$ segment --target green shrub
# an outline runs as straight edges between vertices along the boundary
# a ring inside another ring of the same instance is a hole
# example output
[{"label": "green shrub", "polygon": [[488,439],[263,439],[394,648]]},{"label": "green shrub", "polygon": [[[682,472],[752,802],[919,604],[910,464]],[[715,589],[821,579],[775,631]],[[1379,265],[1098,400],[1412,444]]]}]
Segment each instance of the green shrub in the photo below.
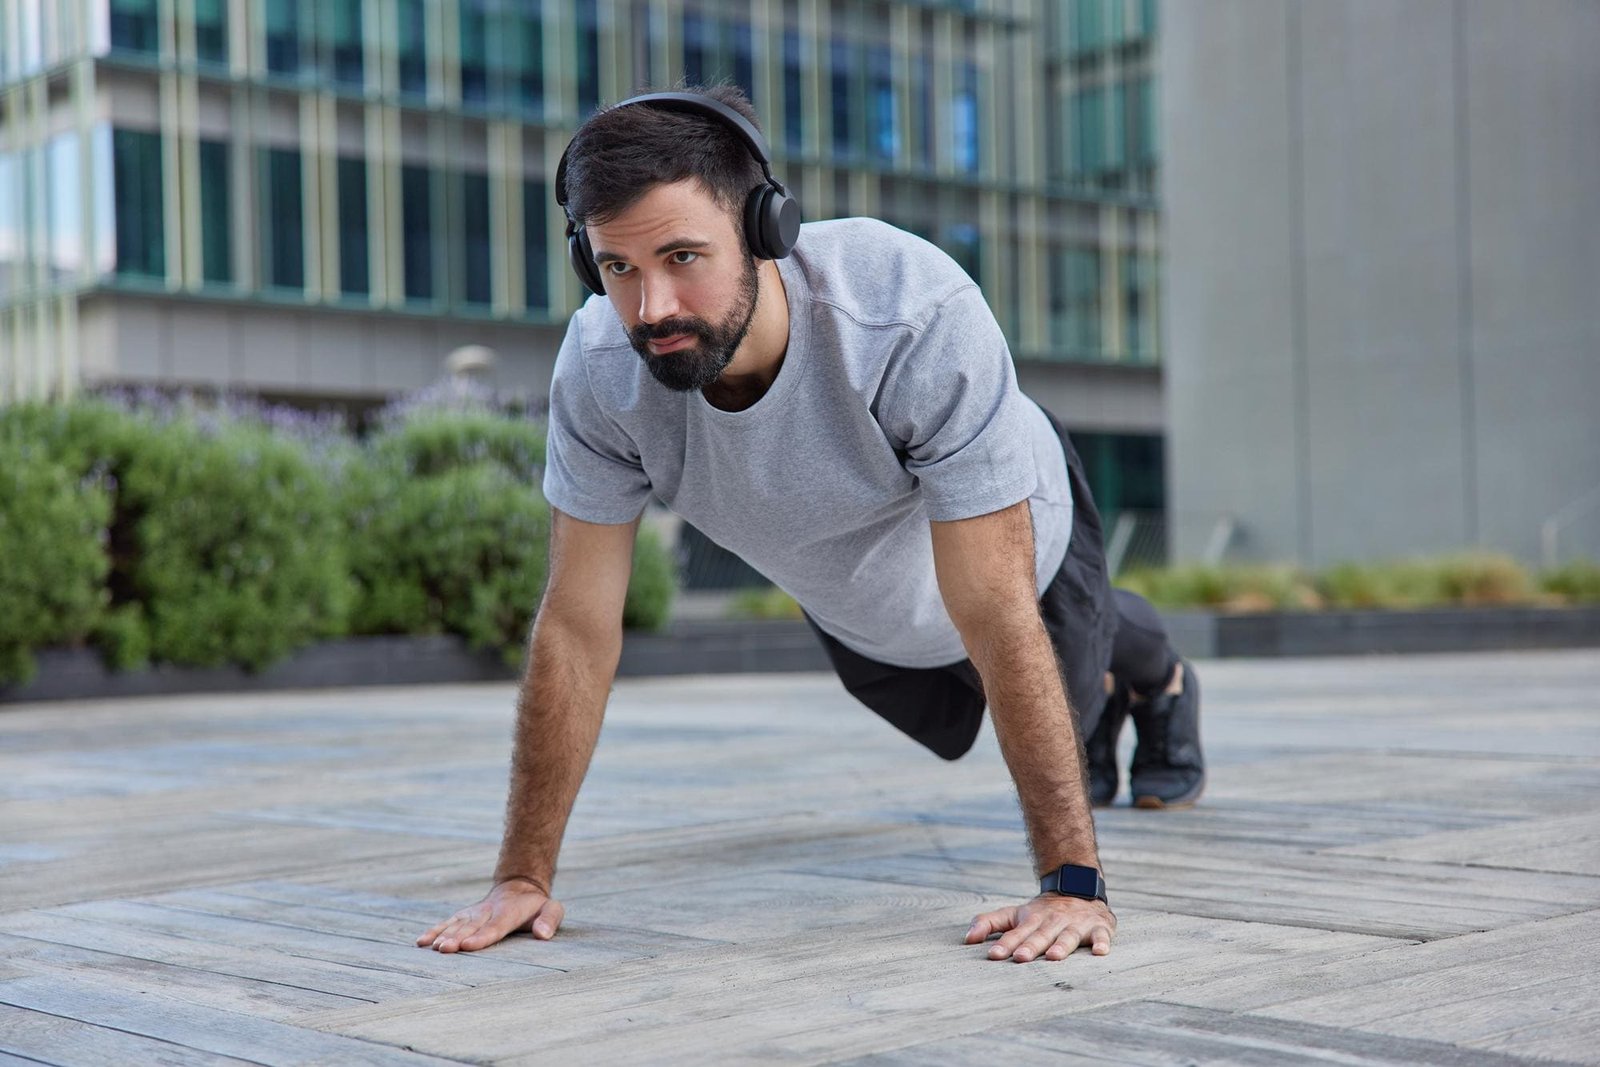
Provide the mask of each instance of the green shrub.
[{"label": "green shrub", "polygon": [[1284,565],[1252,565],[1234,564],[1221,566],[1191,565],[1172,568],[1139,570],[1118,577],[1115,584],[1141,595],[1159,607],[1206,607],[1221,611],[1239,612],[1281,610],[1313,610],[1322,606],[1322,600],[1308,576],[1297,568]]},{"label": "green shrub", "polygon": [[353,513],[351,565],[359,591],[351,629],[358,633],[457,633],[474,647],[498,651],[512,664],[519,660],[527,628],[544,587],[549,535],[549,507],[527,483],[496,464],[487,462],[391,484],[388,463],[374,463],[351,479],[360,498]]},{"label": "green shrub", "polygon": [[344,562],[342,525],[325,474],[313,461],[304,442],[247,419],[180,406],[162,414],[129,411],[102,400],[90,399],[62,405],[21,407],[0,413],[0,427],[35,440],[79,477],[101,477],[113,495],[107,536],[112,564],[106,578],[110,613],[96,622],[92,636],[113,665],[134,666],[149,658],[204,667],[233,662],[257,670],[318,638],[342,634],[351,590]]},{"label": "green shrub", "polygon": [[1449,606],[1531,603],[1536,593],[1526,570],[1508,556],[1485,553],[1460,553],[1436,558],[1416,558],[1368,563],[1345,563],[1329,568],[1318,578],[1318,586],[1331,607],[1357,609],[1407,609]]},{"label": "green shrub", "polygon": [[298,442],[258,425],[224,418],[212,423],[183,418],[159,426],[129,468],[121,490],[140,518],[136,529],[138,553],[126,601],[140,603],[149,629],[149,651],[154,658],[175,663],[211,666],[232,662],[257,670],[316,639],[344,634],[352,590],[346,566],[343,524],[327,480]]},{"label": "green shrub", "polygon": [[1539,577],[1539,587],[1545,592],[1560,598],[1566,603],[1600,603],[1600,563],[1589,560],[1576,560],[1557,568],[1545,571]]},{"label": "green shrub", "polygon": [[0,432],[0,606],[0,683],[27,682],[37,672],[32,650],[48,645],[82,641],[90,632],[103,612],[104,582],[110,566],[105,536],[111,510],[111,494],[98,480],[75,476],[66,465],[52,459],[40,441]]},{"label": "green shrub", "polygon": [[487,410],[460,411],[424,409],[412,413],[375,434],[368,443],[375,460],[406,477],[427,477],[483,463],[492,463],[530,480],[544,461],[545,427],[540,423]]},{"label": "green shrub", "polygon": [[654,528],[641,524],[637,534],[633,554],[632,572],[626,595],[623,618],[624,627],[659,632],[667,626],[676,592],[676,568],[671,554]]},{"label": "green shrub", "polygon": [[742,619],[790,619],[799,620],[803,618],[802,608],[792,596],[777,586],[739,590],[730,601],[726,613],[728,617]]}]

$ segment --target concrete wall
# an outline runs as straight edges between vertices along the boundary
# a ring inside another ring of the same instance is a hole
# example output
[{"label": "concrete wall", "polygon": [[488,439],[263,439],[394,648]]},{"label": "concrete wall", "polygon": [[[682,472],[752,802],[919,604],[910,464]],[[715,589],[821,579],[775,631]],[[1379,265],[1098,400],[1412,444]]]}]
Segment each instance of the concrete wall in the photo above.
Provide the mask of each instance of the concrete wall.
[{"label": "concrete wall", "polygon": [[422,387],[444,377],[443,360],[460,345],[481,344],[493,348],[499,356],[491,381],[497,386],[543,396],[547,390],[556,352],[564,331],[553,327],[461,323],[431,318],[184,298],[100,293],[85,297],[79,314],[86,343],[86,381],[211,386],[312,396],[379,398]]},{"label": "concrete wall", "polygon": [[[1186,0],[1163,6],[1161,70],[1169,496],[1175,549],[1182,557],[1199,555],[1213,516],[1235,515],[1237,555],[1315,563],[1481,546],[1536,560],[1541,521],[1600,483],[1600,44],[1600,4],[1585,0],[1508,4],[1493,0]],[[1600,556],[1600,520],[1568,527],[1564,549]]]}]

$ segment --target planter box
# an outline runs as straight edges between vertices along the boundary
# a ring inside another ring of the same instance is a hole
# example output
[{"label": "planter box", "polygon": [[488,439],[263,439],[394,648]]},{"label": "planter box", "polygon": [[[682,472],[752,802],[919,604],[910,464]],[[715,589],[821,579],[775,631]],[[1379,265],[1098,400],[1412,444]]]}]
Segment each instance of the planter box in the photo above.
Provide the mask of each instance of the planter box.
[{"label": "planter box", "polygon": [[1600,647],[1600,606],[1567,608],[1494,607],[1403,611],[1335,611],[1311,613],[1218,614],[1199,612],[1163,612],[1175,646],[1186,656],[1197,658],[1344,655]]},{"label": "planter box", "polygon": [[[1163,613],[1174,645],[1188,658],[1300,656],[1600,647],[1600,607],[1574,608],[1494,608],[1393,612],[1378,611],[1228,615],[1178,611]],[[39,652],[39,675],[26,686],[0,686],[0,703],[60,699],[77,700],[203,692],[232,692],[351,686],[515,681],[519,674],[494,657],[471,651],[455,636],[401,637],[349,638],[309,647],[256,675],[235,667],[203,669],[162,666],[127,674],[106,671],[94,651],[55,649]],[[825,653],[804,621],[680,621],[663,634],[626,633],[618,677],[687,674],[832,670]]]},{"label": "planter box", "polygon": [[[38,674],[25,686],[0,686],[0,703],[65,699],[79,700],[205,692],[239,692],[353,686],[515,681],[520,674],[494,656],[472,651],[455,636],[383,636],[340,639],[308,647],[256,674],[237,667],[199,668],[158,665],[142,672],[109,672],[91,649],[48,649],[37,652]],[[617,676],[831,670],[823,649],[804,621],[751,622],[735,621],[682,622],[662,634],[626,632]]]}]

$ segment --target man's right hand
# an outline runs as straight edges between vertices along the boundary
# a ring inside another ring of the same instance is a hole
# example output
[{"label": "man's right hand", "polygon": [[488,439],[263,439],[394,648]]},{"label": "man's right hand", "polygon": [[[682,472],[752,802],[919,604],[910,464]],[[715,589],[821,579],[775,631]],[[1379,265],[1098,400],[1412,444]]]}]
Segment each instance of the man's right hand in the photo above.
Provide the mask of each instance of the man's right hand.
[{"label": "man's right hand", "polygon": [[562,905],[528,880],[510,878],[494,887],[482,901],[463,909],[417,938],[417,947],[431,947],[440,952],[471,951],[485,948],[498,942],[514,931],[531,927],[535,937],[547,940],[554,936],[564,916]]}]

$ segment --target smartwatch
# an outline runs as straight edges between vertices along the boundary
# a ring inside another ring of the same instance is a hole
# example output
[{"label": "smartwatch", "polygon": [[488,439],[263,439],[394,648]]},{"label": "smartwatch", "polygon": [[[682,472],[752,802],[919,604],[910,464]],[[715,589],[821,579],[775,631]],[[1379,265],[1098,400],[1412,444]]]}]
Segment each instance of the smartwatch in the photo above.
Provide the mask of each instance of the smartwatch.
[{"label": "smartwatch", "polygon": [[1094,867],[1070,864],[1065,864],[1056,869],[1048,872],[1040,879],[1040,894],[1050,892],[1108,903],[1104,880],[1100,871]]}]

